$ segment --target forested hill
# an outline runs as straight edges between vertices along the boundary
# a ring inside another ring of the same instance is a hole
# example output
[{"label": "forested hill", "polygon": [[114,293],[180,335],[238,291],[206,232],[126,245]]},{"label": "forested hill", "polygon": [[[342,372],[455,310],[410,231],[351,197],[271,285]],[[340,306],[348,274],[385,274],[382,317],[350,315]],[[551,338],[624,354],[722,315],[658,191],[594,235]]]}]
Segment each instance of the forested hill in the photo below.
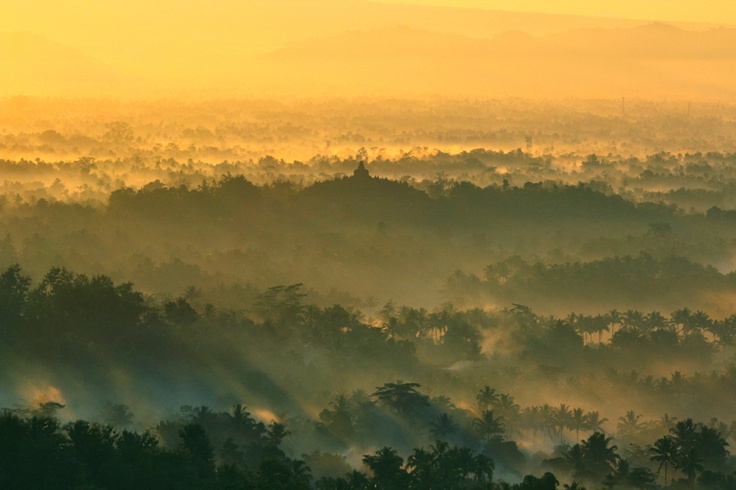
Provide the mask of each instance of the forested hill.
[{"label": "forested hill", "polygon": [[[191,284],[213,295],[217,302],[236,309],[245,299],[248,288],[262,289],[278,284],[305,282],[328,303],[358,304],[368,297],[428,306],[457,296],[445,283],[456,271],[480,276],[487,267],[517,254],[548,265],[626,255],[637,256],[642,251],[660,259],[674,254],[710,267],[728,259],[732,232],[729,221],[698,213],[686,213],[671,205],[629,200],[593,183],[572,185],[546,181],[515,186],[505,182],[482,187],[465,181],[441,178],[421,182],[372,177],[366,173],[333,177],[307,185],[285,179],[257,186],[241,175],[228,175],[193,186],[166,185],[156,180],[138,188],[121,188],[112,192],[107,202],[96,205],[43,199],[4,201],[0,221],[7,236],[0,243],[0,264],[21,263],[35,278],[56,265],[108,275],[119,281],[132,281],[148,293],[178,294]],[[636,304],[616,304],[622,308],[641,307]],[[575,307],[568,303],[559,309]]]},{"label": "forested hill", "polygon": [[162,217],[185,212],[210,218],[242,218],[250,215],[252,224],[264,217],[314,222],[324,221],[339,225],[357,223],[375,226],[378,221],[404,226],[441,227],[451,226],[476,232],[477,227],[514,222],[529,222],[546,221],[567,222],[571,220],[620,223],[648,223],[653,221],[678,219],[675,208],[657,204],[636,204],[616,195],[608,195],[585,184],[567,185],[550,182],[528,182],[521,187],[491,185],[483,188],[468,182],[456,182],[424,192],[404,182],[372,177],[341,177],[316,183],[303,189],[287,181],[257,188],[241,176],[227,176],[216,182],[195,188],[167,187],[153,183],[137,191],[123,189],[113,192],[110,198],[108,212],[120,216]]}]

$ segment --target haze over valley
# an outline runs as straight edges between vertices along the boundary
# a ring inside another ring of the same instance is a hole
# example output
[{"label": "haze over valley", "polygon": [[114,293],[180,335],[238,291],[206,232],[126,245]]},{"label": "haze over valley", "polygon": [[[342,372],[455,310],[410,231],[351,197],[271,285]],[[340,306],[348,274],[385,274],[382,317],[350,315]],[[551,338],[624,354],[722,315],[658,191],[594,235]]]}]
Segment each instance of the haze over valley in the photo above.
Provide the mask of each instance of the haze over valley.
[{"label": "haze over valley", "polygon": [[736,104],[736,17],[728,5],[715,1],[699,11],[683,1],[647,4],[601,2],[599,11],[575,2],[522,2],[511,12],[492,2],[271,1],[10,2],[0,24],[0,415],[0,488],[385,489],[734,488],[736,430]]}]

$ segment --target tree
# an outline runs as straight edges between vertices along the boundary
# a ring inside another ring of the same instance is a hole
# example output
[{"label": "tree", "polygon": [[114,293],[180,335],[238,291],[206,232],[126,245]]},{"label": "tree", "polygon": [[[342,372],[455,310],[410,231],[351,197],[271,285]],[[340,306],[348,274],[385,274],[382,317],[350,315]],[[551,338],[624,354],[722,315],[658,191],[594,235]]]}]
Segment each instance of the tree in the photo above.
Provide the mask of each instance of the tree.
[{"label": "tree", "polygon": [[601,418],[598,411],[593,411],[586,414],[586,420],[585,429],[595,432],[603,432],[601,425],[609,420],[606,418]]},{"label": "tree", "polygon": [[678,448],[674,439],[670,436],[664,436],[656,441],[649,449],[649,451],[652,455],[649,459],[658,463],[658,473],[664,468],[664,474],[665,486],[667,486],[668,478],[668,467],[676,465],[678,457]]},{"label": "tree", "polygon": [[78,459],[83,465],[83,471],[87,473],[92,481],[102,483],[103,479],[101,473],[103,465],[109,461],[114,453],[116,435],[112,427],[94,424],[81,420],[67,424],[64,428],[66,434],[73,447]]},{"label": "tree", "polygon": [[477,405],[481,411],[487,410],[491,408],[498,400],[499,395],[494,388],[489,387],[491,386],[486,385],[480,390],[476,396]]},{"label": "tree", "polygon": [[493,405],[494,409],[505,422],[505,428],[508,434],[513,434],[514,430],[514,424],[518,419],[520,412],[520,406],[514,401],[514,397],[508,394],[501,394]]},{"label": "tree", "polygon": [[697,472],[704,471],[703,459],[700,455],[697,448],[694,447],[690,449],[679,453],[677,460],[676,468],[682,471],[687,477],[688,482],[694,483]]},{"label": "tree", "polygon": [[179,433],[182,440],[182,446],[191,459],[193,464],[197,470],[197,474],[201,479],[208,480],[214,478],[215,472],[214,451],[209,439],[202,425],[195,423],[189,423],[182,428]]},{"label": "tree", "polygon": [[614,467],[619,458],[616,453],[617,445],[609,446],[611,439],[604,436],[602,433],[596,432],[590,436],[580,444],[583,458],[582,475],[589,481],[597,483],[601,481]]},{"label": "tree", "polygon": [[690,418],[677,422],[670,432],[673,436],[674,440],[677,445],[679,451],[684,452],[688,452],[696,446],[697,440],[697,429],[694,421]]},{"label": "tree", "polygon": [[609,325],[608,327],[609,319],[604,315],[597,315],[591,318],[592,329],[592,333],[598,333],[598,344],[602,343],[602,333],[605,331],[609,331]]},{"label": "tree", "polygon": [[486,410],[481,413],[481,416],[473,420],[473,426],[478,434],[487,441],[488,441],[495,437],[502,435],[504,431],[503,420],[501,417],[494,417],[494,410]]},{"label": "tree", "polygon": [[254,305],[255,312],[263,319],[271,322],[277,325],[284,325],[293,326],[300,322],[305,308],[301,300],[307,295],[302,292],[303,283],[299,283],[286,286],[281,285],[269,288],[267,291],[258,296]]},{"label": "tree", "polygon": [[703,460],[704,467],[709,470],[718,471],[722,469],[728,455],[726,448],[729,444],[725,440],[717,429],[705,426],[701,424],[696,443],[699,453]]},{"label": "tree", "polygon": [[575,408],[572,412],[569,420],[571,429],[576,431],[576,436],[575,440],[579,442],[579,431],[585,429],[588,425],[588,420],[582,408]]},{"label": "tree", "polygon": [[405,490],[409,479],[407,474],[402,467],[403,465],[403,459],[397,454],[396,450],[386,446],[379,450],[373,455],[364,455],[362,461],[371,471],[373,475],[372,479],[378,488],[389,490]]},{"label": "tree", "polygon": [[167,319],[174,324],[184,326],[192,324],[198,320],[199,316],[195,310],[184,297],[181,297],[176,300],[167,302],[164,304],[164,308]]},{"label": "tree", "polygon": [[13,340],[19,333],[26,307],[31,280],[29,276],[23,276],[19,264],[12,265],[0,275],[0,338],[5,338],[6,341]]},{"label": "tree", "polygon": [[239,403],[239,404],[234,405],[230,412],[226,413],[226,417],[230,426],[235,433],[240,435],[245,434],[249,434],[252,430],[256,423],[245,405]]},{"label": "tree", "polygon": [[402,415],[406,416],[415,414],[419,411],[429,406],[429,398],[415,390],[422,385],[415,383],[406,383],[399,381],[395,383],[387,383],[380,387],[371,395],[381,402],[386,403]]},{"label": "tree", "polygon": [[673,323],[678,330],[678,332],[684,332],[685,326],[690,324],[692,316],[692,312],[687,308],[683,308],[672,312],[670,316]]},{"label": "tree", "polygon": [[134,139],[134,131],[132,127],[129,123],[122,121],[113,121],[105,125],[106,129],[105,133],[103,135],[103,140],[111,144],[119,146],[126,146],[131,144]]},{"label": "tree", "polygon": [[615,325],[620,325],[622,321],[622,317],[620,313],[616,309],[612,309],[606,316],[606,318],[610,326],[611,338],[615,333]]},{"label": "tree", "polygon": [[407,459],[407,468],[410,472],[413,487],[424,489],[424,488],[431,489],[432,485],[436,480],[436,463],[435,456],[430,452],[422,448],[415,448],[412,453]]},{"label": "tree", "polygon": [[27,317],[29,322],[45,342],[57,340],[62,332],[66,338],[91,342],[111,343],[120,340],[135,327],[139,324],[141,315],[146,309],[142,293],[133,290],[131,282],[115,285],[109,277],[102,275],[97,275],[90,278],[83,274],[78,275],[64,268],[54,267],[49,270],[37,287],[29,293]]},{"label": "tree", "polygon": [[458,425],[453,421],[452,417],[445,413],[443,413],[430,423],[429,435],[434,439],[444,440],[453,434],[458,431]]},{"label": "tree", "polygon": [[525,476],[520,485],[514,487],[520,490],[554,490],[559,486],[559,482],[552,473],[546,472],[539,478],[529,475]]},{"label": "tree", "polygon": [[556,410],[554,416],[558,433],[561,441],[562,439],[563,429],[570,425],[571,415],[569,408],[566,404],[560,404]]},{"label": "tree", "polygon": [[621,324],[623,328],[630,330],[640,330],[642,326],[644,319],[644,315],[640,311],[634,310],[626,310],[621,317]]},{"label": "tree", "polygon": [[480,454],[475,457],[475,480],[478,484],[482,484],[491,481],[495,470],[495,465],[493,460],[489,457],[482,454]]},{"label": "tree", "polygon": [[108,403],[104,408],[103,413],[103,420],[107,423],[118,428],[125,428],[131,425],[134,417],[128,406],[124,404],[112,404]]},{"label": "tree", "polygon": [[349,398],[341,393],[332,401],[328,403],[331,408],[325,409],[319,414],[319,418],[325,425],[335,436],[346,439],[352,436],[353,432],[353,420],[352,407]]},{"label": "tree", "polygon": [[632,409],[623,416],[618,419],[617,429],[622,436],[629,436],[637,433],[643,428],[643,424],[639,422],[641,415],[636,414]]},{"label": "tree", "polygon": [[569,484],[564,484],[563,487],[566,490],[586,490],[586,488],[581,486],[580,486],[578,482],[573,482]]}]

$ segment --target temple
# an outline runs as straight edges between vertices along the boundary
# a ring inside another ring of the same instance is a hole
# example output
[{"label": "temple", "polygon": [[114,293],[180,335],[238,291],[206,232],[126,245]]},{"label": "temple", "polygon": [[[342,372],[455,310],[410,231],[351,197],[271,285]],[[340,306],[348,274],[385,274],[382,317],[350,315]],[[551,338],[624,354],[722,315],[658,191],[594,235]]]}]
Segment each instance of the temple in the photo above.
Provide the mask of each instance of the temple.
[{"label": "temple", "polygon": [[366,179],[370,177],[368,170],[366,169],[363,161],[360,161],[358,167],[354,170],[353,177],[357,179]]}]

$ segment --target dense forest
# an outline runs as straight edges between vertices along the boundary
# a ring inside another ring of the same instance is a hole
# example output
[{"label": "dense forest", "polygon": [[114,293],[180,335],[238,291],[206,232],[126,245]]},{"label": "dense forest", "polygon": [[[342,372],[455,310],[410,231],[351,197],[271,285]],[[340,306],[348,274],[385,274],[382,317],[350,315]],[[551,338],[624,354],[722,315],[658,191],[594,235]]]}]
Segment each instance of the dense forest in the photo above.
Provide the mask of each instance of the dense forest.
[{"label": "dense forest", "polygon": [[[736,384],[736,364],[712,368],[731,348],[736,332],[735,318],[716,319],[684,307],[667,315],[632,310],[595,315],[571,314],[564,318],[540,316],[522,304],[498,311],[456,310],[450,304],[434,312],[386,303],[373,320],[337,305],[324,308],[304,302],[303,285],[277,286],[258,294],[251,310],[243,313],[221,309],[209,303],[197,308],[196,290],[166,303],[151,302],[129,283],[116,284],[105,276],[87,276],[54,267],[35,285],[16,264],[1,275],[2,358],[15,369],[3,373],[3,383],[36,397],[30,405],[5,408],[0,423],[6,488],[45,486],[31,463],[49,465],[43,476],[68,489],[84,484],[108,488],[139,486],[182,488],[360,488],[492,488],[507,488],[497,481],[521,481],[510,488],[555,488],[558,479],[582,484],[629,488],[656,488],[659,473],[690,484],[699,481],[706,488],[730,488],[734,462],[729,458],[728,441],[736,432],[730,398]],[[221,412],[206,405],[173,407],[172,402],[190,397],[235,407]],[[652,375],[664,367],[675,370],[669,375]],[[703,399],[712,400],[708,412],[703,412]],[[89,423],[80,416],[94,417],[101,422]],[[692,412],[707,419],[694,423]]]},{"label": "dense forest", "polygon": [[16,98],[0,100],[0,215],[0,488],[427,489],[736,488],[736,460],[729,451],[736,440],[736,228],[734,107],[720,104],[695,105],[690,113],[677,102],[631,101],[623,115],[612,101],[536,103],[523,100],[451,101],[347,100],[276,103],[252,101],[129,103]]}]

